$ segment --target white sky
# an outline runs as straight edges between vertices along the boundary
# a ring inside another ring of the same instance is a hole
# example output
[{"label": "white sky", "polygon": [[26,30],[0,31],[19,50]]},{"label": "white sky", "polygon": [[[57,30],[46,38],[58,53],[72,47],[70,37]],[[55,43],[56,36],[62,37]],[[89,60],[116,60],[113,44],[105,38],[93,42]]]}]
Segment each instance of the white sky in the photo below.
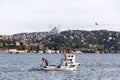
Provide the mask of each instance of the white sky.
[{"label": "white sky", "polygon": [[[116,31],[120,31],[120,0],[0,0],[0,34],[11,34],[25,32],[29,32],[46,31],[50,30],[51,26],[49,25],[52,25],[52,27],[57,26],[59,25],[61,30],[69,30],[67,29],[75,30],[79,29],[80,30],[89,30],[110,29]],[[96,27],[95,22],[98,22],[99,25],[97,26]]]}]

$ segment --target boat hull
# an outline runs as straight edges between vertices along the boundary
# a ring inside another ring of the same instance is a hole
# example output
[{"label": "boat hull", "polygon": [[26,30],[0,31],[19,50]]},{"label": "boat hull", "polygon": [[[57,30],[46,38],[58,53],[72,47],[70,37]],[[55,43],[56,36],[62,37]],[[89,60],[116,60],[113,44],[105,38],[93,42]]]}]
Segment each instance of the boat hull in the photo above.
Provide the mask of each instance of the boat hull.
[{"label": "boat hull", "polygon": [[80,63],[76,63],[73,65],[63,66],[57,67],[59,66],[47,66],[44,68],[43,69],[43,70],[54,71],[62,71],[63,70],[68,71],[72,71],[76,70],[79,64]]}]

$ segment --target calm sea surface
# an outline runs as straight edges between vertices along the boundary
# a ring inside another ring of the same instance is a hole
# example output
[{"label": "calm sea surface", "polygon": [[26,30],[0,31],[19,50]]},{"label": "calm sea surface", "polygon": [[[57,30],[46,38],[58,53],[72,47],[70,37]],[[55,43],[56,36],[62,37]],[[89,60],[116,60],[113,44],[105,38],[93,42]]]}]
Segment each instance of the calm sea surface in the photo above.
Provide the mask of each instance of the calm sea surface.
[{"label": "calm sea surface", "polygon": [[44,71],[40,70],[41,58],[46,57],[44,58],[48,58],[49,62],[49,64],[53,64],[57,65],[60,63],[60,59],[64,56],[61,54],[0,54],[0,80],[120,80],[120,54],[75,54],[76,56],[76,62],[78,62],[81,64],[76,71]]}]

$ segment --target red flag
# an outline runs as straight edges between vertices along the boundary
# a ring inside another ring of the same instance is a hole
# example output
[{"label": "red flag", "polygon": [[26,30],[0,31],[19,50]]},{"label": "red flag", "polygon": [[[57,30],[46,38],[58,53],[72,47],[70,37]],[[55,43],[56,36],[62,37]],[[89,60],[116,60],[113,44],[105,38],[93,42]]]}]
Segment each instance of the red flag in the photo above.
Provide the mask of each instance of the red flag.
[{"label": "red flag", "polygon": [[95,25],[99,25],[96,21],[95,24]]}]

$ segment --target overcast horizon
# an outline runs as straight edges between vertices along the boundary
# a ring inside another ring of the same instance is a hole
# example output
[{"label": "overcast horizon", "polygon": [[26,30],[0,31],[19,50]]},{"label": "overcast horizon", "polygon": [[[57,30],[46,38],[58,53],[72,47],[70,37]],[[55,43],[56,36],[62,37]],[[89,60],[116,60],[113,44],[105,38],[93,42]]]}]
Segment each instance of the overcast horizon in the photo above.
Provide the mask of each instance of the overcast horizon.
[{"label": "overcast horizon", "polygon": [[[120,31],[120,4],[119,6],[120,1],[118,0],[83,0],[85,1],[79,0],[37,0],[0,0],[0,35],[9,35],[18,33],[29,32],[40,32],[47,31],[51,30],[51,28],[59,26],[59,27],[61,31],[68,30],[89,30],[87,31],[94,30],[105,30]],[[98,25],[94,24],[97,23]]]}]

